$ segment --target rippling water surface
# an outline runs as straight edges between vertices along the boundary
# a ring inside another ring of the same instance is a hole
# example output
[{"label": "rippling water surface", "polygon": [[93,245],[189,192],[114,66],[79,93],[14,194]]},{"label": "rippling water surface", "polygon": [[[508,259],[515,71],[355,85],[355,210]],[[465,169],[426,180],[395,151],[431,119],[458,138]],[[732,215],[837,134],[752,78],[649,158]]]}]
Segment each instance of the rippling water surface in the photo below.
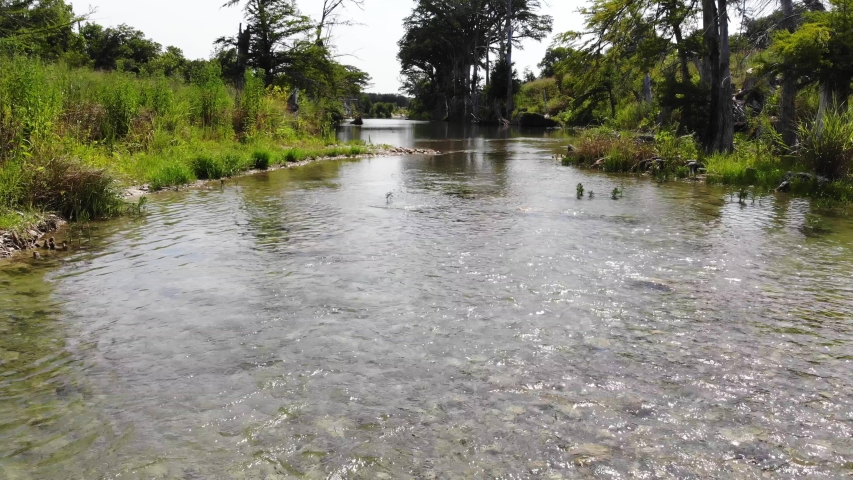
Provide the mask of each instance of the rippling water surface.
[{"label": "rippling water surface", "polygon": [[[328,162],[231,181],[222,189],[152,196],[147,216],[98,225],[91,238],[73,252],[34,264],[21,260],[0,267],[0,479],[92,478],[366,478],[836,478],[853,474],[853,224],[849,219],[814,216],[807,201],[771,196],[742,207],[724,191],[700,185],[606,176],[559,166],[550,157],[568,142],[561,135],[390,121],[342,130],[341,137],[441,150],[443,155],[376,158],[351,162]],[[575,199],[577,182],[598,194],[592,199]],[[612,200],[607,192],[624,185],[624,198]]]}]

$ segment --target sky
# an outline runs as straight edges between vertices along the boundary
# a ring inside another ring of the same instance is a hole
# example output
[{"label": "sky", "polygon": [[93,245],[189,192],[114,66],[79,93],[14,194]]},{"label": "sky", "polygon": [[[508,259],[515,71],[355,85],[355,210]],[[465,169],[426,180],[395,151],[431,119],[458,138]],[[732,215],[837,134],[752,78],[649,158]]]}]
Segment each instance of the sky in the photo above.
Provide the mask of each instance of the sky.
[{"label": "sky", "polygon": [[[210,58],[215,38],[235,35],[242,18],[241,8],[219,8],[226,0],[151,0],[139,1],[117,0],[89,0],[88,4],[78,1],[73,4],[78,14],[94,10],[90,20],[105,26],[116,26],[124,23],[144,32],[146,36],[163,45],[180,47],[188,58]],[[410,14],[415,4],[415,0],[365,0],[363,9],[350,7],[342,13],[353,20],[354,25],[338,27],[333,33],[338,60],[366,71],[372,78],[372,85],[366,90],[379,93],[397,93],[400,87],[400,66],[396,58],[398,49],[397,42],[403,35],[402,19]],[[582,24],[578,9],[584,2],[580,0],[544,0],[542,13],[554,16],[554,34],[580,29]],[[526,41],[523,50],[514,52],[514,60],[519,73],[527,67],[538,73],[537,66],[551,42],[550,38],[541,42]],[[297,0],[302,13],[317,18],[322,5],[322,0]]]}]

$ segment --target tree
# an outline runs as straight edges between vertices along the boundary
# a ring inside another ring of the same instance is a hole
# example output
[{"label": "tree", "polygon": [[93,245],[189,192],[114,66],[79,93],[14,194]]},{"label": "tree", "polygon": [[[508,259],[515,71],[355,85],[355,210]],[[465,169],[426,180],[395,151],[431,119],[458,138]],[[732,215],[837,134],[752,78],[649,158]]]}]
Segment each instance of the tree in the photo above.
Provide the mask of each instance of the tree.
[{"label": "tree", "polygon": [[[412,14],[404,20],[405,35],[398,43],[405,92],[415,97],[412,108],[414,115],[461,120],[479,120],[489,117],[496,119],[500,105],[481,106],[479,100],[482,89],[481,71],[486,71],[486,84],[495,83],[495,78],[489,78],[493,66],[490,59],[494,56],[505,62],[510,48],[508,30],[512,32],[511,45],[520,49],[522,39],[542,40],[551,30],[553,19],[549,16],[539,14],[540,5],[539,0],[494,0],[418,0]],[[503,94],[490,96],[496,101],[509,105],[506,88],[508,84],[503,83]],[[513,12],[512,20],[507,30],[508,12],[510,4]]]},{"label": "tree", "polygon": [[540,74],[542,78],[552,77],[556,74],[554,68],[556,64],[567,59],[571,53],[569,48],[561,46],[552,46],[547,49],[542,61],[537,65],[541,70]]},{"label": "tree", "polygon": [[62,0],[0,0],[0,51],[17,52],[36,55],[48,59],[56,59],[71,48],[74,38],[73,25],[85,17],[74,15],[72,8]]},{"label": "tree", "polygon": [[[249,34],[249,66],[265,71],[265,84],[272,85],[276,78],[296,62],[294,55],[298,55],[297,51],[306,49],[304,35],[311,31],[313,26],[309,18],[300,13],[294,0],[247,0],[244,6],[244,13]],[[216,42],[220,45],[237,46],[239,38],[221,38]],[[231,6],[238,4],[239,0],[232,0],[224,5]]]},{"label": "tree", "polygon": [[316,28],[316,44],[323,45],[323,32],[331,25],[338,23],[336,11],[343,7],[344,9],[347,2],[360,8],[363,4],[365,0],[323,0],[323,6],[320,19]]},{"label": "tree", "polygon": [[139,73],[143,66],[157,58],[161,51],[161,45],[145,37],[144,33],[124,24],[114,28],[105,28],[100,25],[92,23],[86,23],[80,30],[80,34],[83,39],[85,52],[93,63],[95,69],[114,70],[121,66],[124,70]]},{"label": "tree", "polygon": [[730,54],[728,23],[727,0],[702,0],[703,22],[703,36],[705,51],[704,66],[710,73],[708,77],[711,94],[709,126],[703,140],[703,147],[707,153],[731,152],[733,148],[734,128],[732,99],[733,89],[730,66]]},{"label": "tree", "polygon": [[805,15],[805,23],[795,32],[784,31],[777,33],[765,57],[764,63],[771,71],[784,72],[799,79],[802,85],[817,84],[820,92],[820,103],[818,115],[818,125],[828,111],[840,113],[847,108],[853,77],[853,0],[831,0],[832,9],[825,11],[817,10]]}]

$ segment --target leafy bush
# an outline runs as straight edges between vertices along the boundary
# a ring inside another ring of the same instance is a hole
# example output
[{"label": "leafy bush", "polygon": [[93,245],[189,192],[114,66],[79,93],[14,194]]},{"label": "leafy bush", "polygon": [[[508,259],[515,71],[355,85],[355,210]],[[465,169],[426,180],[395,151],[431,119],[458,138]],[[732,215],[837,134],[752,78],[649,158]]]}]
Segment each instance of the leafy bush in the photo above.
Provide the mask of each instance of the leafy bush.
[{"label": "leafy bush", "polygon": [[618,138],[618,133],[605,129],[591,129],[583,132],[578,139],[574,151],[570,157],[572,161],[579,164],[590,163],[604,157],[611,149],[613,144]]},{"label": "leafy bush", "polygon": [[699,155],[696,143],[692,136],[683,136],[679,137],[670,131],[663,130],[658,133],[655,138],[655,147],[657,155],[664,160],[666,165],[676,168],[683,166],[684,162],[688,160],[697,160]]}]

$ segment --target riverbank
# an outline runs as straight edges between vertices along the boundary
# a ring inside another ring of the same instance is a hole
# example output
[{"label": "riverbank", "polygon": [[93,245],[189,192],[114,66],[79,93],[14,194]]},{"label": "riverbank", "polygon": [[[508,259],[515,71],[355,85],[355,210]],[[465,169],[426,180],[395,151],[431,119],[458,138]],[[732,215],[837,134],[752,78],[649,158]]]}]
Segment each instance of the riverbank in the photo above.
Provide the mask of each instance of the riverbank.
[{"label": "riverbank", "polygon": [[250,170],[264,170],[277,165],[298,163],[315,158],[360,156],[378,148],[360,141],[341,144],[334,139],[335,128],[342,117],[340,102],[320,96],[289,102],[293,92],[283,87],[266,87],[256,72],[247,72],[239,90],[215,62],[200,64],[185,76],[144,75],[117,71],[96,71],[22,56],[0,57],[0,232],[5,238],[1,248],[8,254],[9,248],[26,248],[52,229],[40,227],[51,214],[68,221],[85,221],[121,215],[132,209],[123,199],[126,185],[147,186],[146,191],[151,192],[237,175]]},{"label": "riverbank", "polygon": [[[269,154],[270,163],[265,163],[266,154],[258,154],[251,156],[255,163],[244,163],[252,166],[245,169],[229,171],[227,175],[220,169],[223,174],[205,175],[209,178],[200,179],[197,174],[195,180],[167,185],[153,185],[149,183],[116,188],[112,190],[123,206],[116,214],[138,213],[144,202],[140,203],[140,199],[163,192],[196,188],[211,188],[225,184],[227,180],[284,169],[301,167],[320,161],[348,160],[381,156],[416,155],[437,155],[441,152],[428,149],[419,149],[381,145],[372,145],[351,144],[347,145],[332,145],[321,148],[281,148],[279,154]],[[68,219],[55,213],[45,212],[36,212],[8,211],[3,213],[3,218],[9,219],[4,227],[0,229],[0,259],[12,257],[28,250],[40,248],[45,239],[69,223]],[[182,168],[177,164],[172,164],[172,168]],[[56,243],[60,243],[64,238],[58,238]],[[215,156],[211,162],[216,162]]]},{"label": "riverbank", "polygon": [[[703,155],[691,135],[680,136],[664,131],[653,135],[596,128],[581,132],[561,160],[563,164],[613,173],[627,173],[651,176],[660,181],[684,179],[738,188],[742,196],[775,192],[782,192],[839,204],[853,203],[853,186],[847,173],[848,157],[853,159],[853,150],[847,151],[827,144],[815,145],[807,140],[796,154],[782,154],[772,140],[740,138],[734,152],[727,154]],[[838,161],[842,164],[831,177],[817,173],[816,164],[829,155],[843,157]]]}]

